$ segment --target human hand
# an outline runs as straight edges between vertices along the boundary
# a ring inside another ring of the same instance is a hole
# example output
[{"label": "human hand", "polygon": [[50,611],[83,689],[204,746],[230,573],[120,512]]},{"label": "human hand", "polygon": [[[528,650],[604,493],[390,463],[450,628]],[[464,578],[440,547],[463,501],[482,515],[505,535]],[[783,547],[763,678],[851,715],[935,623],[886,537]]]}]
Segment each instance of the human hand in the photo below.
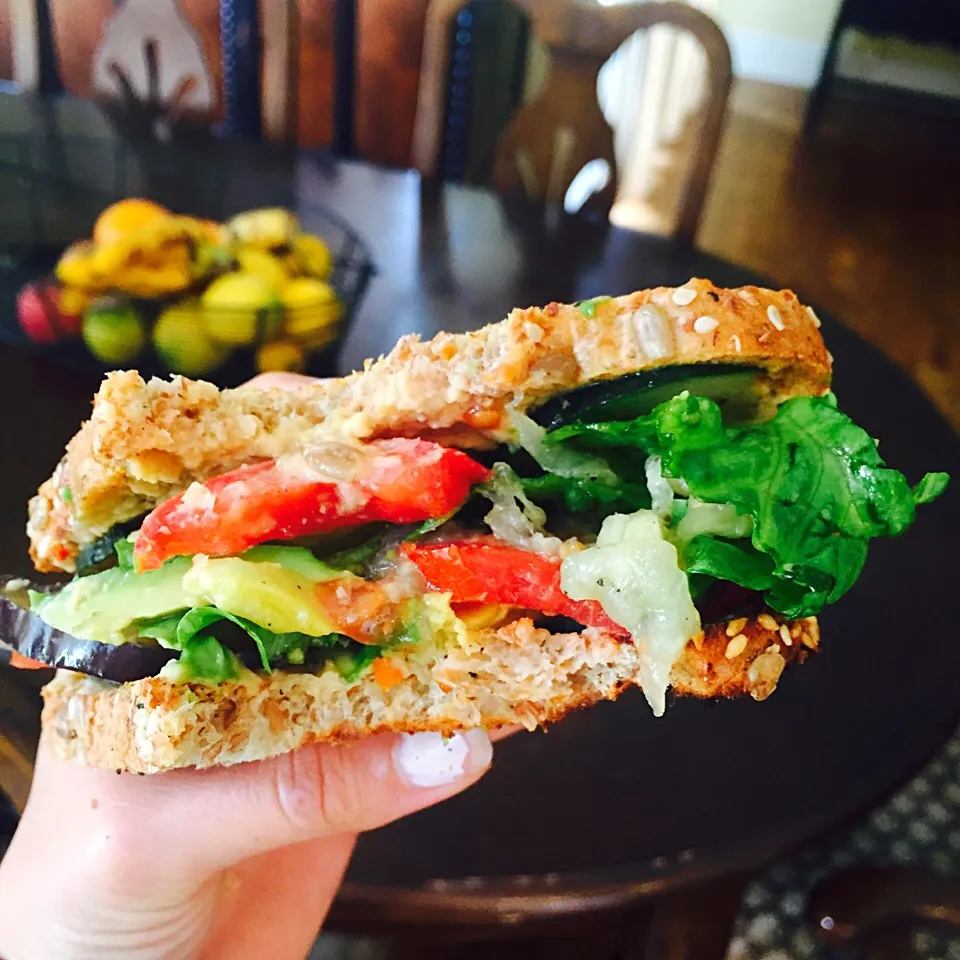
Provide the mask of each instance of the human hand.
[{"label": "human hand", "polygon": [[[459,793],[487,771],[493,751],[484,731],[472,731],[446,740],[436,734],[377,735],[346,746],[316,744],[270,760],[207,770],[182,770],[142,777],[67,764],[41,748],[28,804],[0,870],[0,956],[5,960],[191,960],[262,960],[300,960],[310,948],[339,887],[358,834]],[[293,374],[267,374],[252,381],[250,386],[297,390],[311,381]]]},{"label": "human hand", "polygon": [[339,886],[358,834],[454,795],[477,780],[491,764],[492,748],[484,731],[470,731],[445,740],[438,734],[377,735],[347,746],[315,744],[274,759],[209,770],[182,770],[142,777],[69,764],[40,749],[29,802],[0,870],[0,956],[5,960],[191,960],[301,960],[309,950]]}]

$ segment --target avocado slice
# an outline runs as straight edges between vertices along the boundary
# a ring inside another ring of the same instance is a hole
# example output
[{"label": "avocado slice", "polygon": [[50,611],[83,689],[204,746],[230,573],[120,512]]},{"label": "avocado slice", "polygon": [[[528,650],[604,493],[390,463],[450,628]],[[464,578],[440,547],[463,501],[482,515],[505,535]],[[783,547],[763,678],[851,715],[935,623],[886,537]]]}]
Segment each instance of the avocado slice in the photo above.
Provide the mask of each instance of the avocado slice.
[{"label": "avocado slice", "polygon": [[276,633],[302,633],[312,636],[322,636],[336,632],[333,623],[315,596],[313,579],[274,563],[251,563],[239,557],[200,559],[187,570],[182,579],[183,589],[190,599],[188,606],[212,605],[223,611],[239,616]]},{"label": "avocado slice", "polygon": [[116,567],[72,581],[55,594],[37,600],[32,608],[47,624],[79,638],[117,644],[129,640],[127,628],[136,621],[151,620],[208,603],[277,632],[298,632],[321,636],[334,631],[331,623],[313,596],[312,584],[344,575],[316,559],[309,550],[301,547],[264,546],[247,551],[242,558],[202,561],[194,567],[193,558],[183,557],[170,560],[159,569],[139,574],[131,569]]},{"label": "avocado slice", "polygon": [[331,567],[316,558],[310,550],[304,547],[276,545],[264,545],[251,548],[242,554],[242,559],[249,562],[277,564],[285,569],[298,574],[314,582],[320,582],[337,578],[343,576],[343,571]]},{"label": "avocado slice", "polygon": [[759,399],[758,380],[759,371],[753,367],[735,364],[686,364],[646,370],[592,383],[553,397],[531,412],[531,417],[540,425],[552,430],[575,423],[603,422],[632,419],[648,414],[659,404],[686,390],[695,395],[708,397],[719,404],[726,423],[746,422],[754,417]]},{"label": "avocado slice", "polygon": [[74,579],[61,590],[34,603],[31,609],[49,625],[79,638],[117,644],[126,641],[124,630],[135,620],[156,617],[191,607],[194,600],[184,592],[182,580],[191,563],[190,558],[175,558],[156,570],[139,575],[132,570],[115,567],[95,575]]}]

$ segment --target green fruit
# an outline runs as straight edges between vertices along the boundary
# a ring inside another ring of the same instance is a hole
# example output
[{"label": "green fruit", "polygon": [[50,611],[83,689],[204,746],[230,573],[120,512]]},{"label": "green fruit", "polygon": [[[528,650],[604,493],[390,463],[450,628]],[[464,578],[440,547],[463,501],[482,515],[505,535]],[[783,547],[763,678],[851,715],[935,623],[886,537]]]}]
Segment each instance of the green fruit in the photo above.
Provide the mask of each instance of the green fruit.
[{"label": "green fruit", "polygon": [[243,272],[237,272],[224,275],[213,282],[201,298],[206,333],[219,343],[231,345],[242,345],[270,339],[278,332],[282,322],[282,303],[272,289],[259,277]]},{"label": "green fruit", "polygon": [[271,254],[265,251],[251,248],[237,250],[236,258],[243,273],[258,277],[266,283],[274,292],[279,293],[290,283],[291,277],[279,260]]},{"label": "green fruit", "polygon": [[210,243],[198,243],[195,247],[192,262],[192,275],[196,278],[204,278],[211,275],[224,272],[233,266],[233,256],[227,247]]},{"label": "green fruit", "polygon": [[204,315],[201,306],[193,300],[167,307],[160,315],[153,330],[153,340],[156,351],[171,372],[194,376],[209,372],[225,360],[229,353],[229,348],[214,342],[205,332],[203,323]]},{"label": "green fruit", "polygon": [[336,323],[340,318],[342,309],[334,289],[328,283],[309,277],[293,280],[283,291],[281,297],[286,310],[285,323],[285,332],[292,337],[299,338],[309,337],[324,328]]},{"label": "green fruit", "polygon": [[82,330],[83,339],[91,353],[105,363],[114,364],[128,363],[136,359],[144,348],[146,340],[144,326],[139,316],[131,306],[116,301],[92,306],[85,312]]}]

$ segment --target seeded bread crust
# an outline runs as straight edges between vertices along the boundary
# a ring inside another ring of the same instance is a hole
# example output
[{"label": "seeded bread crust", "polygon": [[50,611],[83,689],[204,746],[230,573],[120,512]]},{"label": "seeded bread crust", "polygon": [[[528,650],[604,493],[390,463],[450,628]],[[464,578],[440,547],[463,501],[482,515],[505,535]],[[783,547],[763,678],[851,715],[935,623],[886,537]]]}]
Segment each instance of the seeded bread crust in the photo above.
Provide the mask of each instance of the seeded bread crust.
[{"label": "seeded bread crust", "polygon": [[[449,734],[462,729],[520,724],[530,729],[549,724],[600,700],[612,700],[637,681],[639,649],[592,628],[577,634],[551,634],[525,618],[496,630],[474,631],[467,646],[446,651],[438,661],[427,666],[394,659],[408,675],[390,690],[383,690],[370,674],[350,686],[331,670],[321,675],[277,672],[242,683],[211,685],[173,683],[157,677],[117,686],[63,671],[44,688],[43,741],[58,757],[87,765],[149,774],[181,767],[223,765],[268,758],[312,742],[346,742],[374,733],[433,731]],[[672,672],[674,694],[704,698],[749,695],[760,701],[771,695],[787,663],[801,662],[819,643],[817,619],[786,621],[764,614],[706,627],[703,635],[690,642]]]},{"label": "seeded bread crust", "polygon": [[593,317],[571,304],[514,310],[505,320],[469,334],[440,334],[426,343],[411,335],[402,339],[391,353],[348,377],[323,381],[296,393],[240,388],[226,391],[181,377],[145,382],[133,371],[109,374],[94,401],[92,416],[68,445],[65,458],[30,503],[28,529],[32,559],[39,571],[73,571],[77,551],[120,522],[131,519],[187,486],[247,462],[278,455],[325,436],[365,438],[387,435],[430,436],[458,446],[481,446],[503,441],[508,435],[507,405],[528,409],[549,396],[598,380],[665,365],[713,362],[741,363],[765,370],[763,385],[771,406],[793,395],[821,395],[830,385],[831,362],[812,311],[802,306],[792,292],[748,287],[730,291],[696,278],[680,288],[656,288],[596,303]]}]

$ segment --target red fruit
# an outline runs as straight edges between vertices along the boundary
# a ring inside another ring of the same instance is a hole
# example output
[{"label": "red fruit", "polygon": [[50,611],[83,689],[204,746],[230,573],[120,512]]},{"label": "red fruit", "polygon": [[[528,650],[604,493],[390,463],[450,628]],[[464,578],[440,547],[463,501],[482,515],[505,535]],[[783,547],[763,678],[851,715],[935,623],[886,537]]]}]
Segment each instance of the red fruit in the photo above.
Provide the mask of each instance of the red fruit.
[{"label": "red fruit", "polygon": [[59,308],[59,289],[53,283],[36,283],[25,286],[19,293],[16,306],[18,322],[24,333],[36,343],[51,344],[64,337],[78,335],[81,318],[65,315]]}]

